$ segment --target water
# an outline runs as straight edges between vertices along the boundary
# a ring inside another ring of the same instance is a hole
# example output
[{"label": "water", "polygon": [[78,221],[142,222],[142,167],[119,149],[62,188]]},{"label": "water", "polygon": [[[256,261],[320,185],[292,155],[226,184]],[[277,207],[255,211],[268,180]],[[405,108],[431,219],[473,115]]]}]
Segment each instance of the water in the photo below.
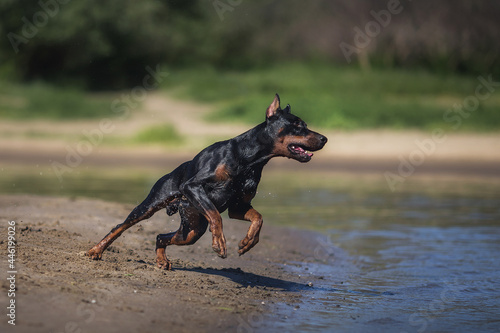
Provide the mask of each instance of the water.
[{"label": "water", "polygon": [[292,218],[299,209],[301,219],[307,219],[307,225],[321,230],[326,236],[321,242],[324,258],[330,245],[347,251],[352,266],[336,270],[335,261],[329,265],[313,264],[293,266],[297,274],[308,273],[329,276],[305,298],[304,310],[292,312],[284,306],[278,327],[287,330],[292,324],[287,317],[291,315],[294,329],[306,332],[329,331],[370,332],[455,332],[459,331],[500,332],[500,187],[493,185],[478,187],[471,184],[467,187],[461,182],[431,182],[414,189],[393,193],[381,186],[368,187],[367,191],[349,188],[349,184],[335,188],[327,180],[324,186],[313,189],[288,191],[288,200],[281,193],[264,201],[269,205],[275,205],[274,212],[293,210],[293,214],[275,214],[276,222],[282,224],[296,220],[295,226],[304,226],[302,221]]},{"label": "water", "polygon": [[[273,321],[265,323],[256,331],[347,332],[500,332],[500,187],[497,181],[436,180],[407,182],[396,192],[391,192],[383,181],[350,176],[279,173],[265,175],[253,205],[264,215],[266,223],[319,231],[317,261],[295,264],[287,266],[297,274],[323,276],[309,291],[305,291],[299,308],[283,304],[273,315]],[[92,196],[109,200],[136,203],[141,201],[160,174],[139,172],[98,172],[92,171],[68,175],[62,183],[55,180],[48,172],[42,173],[32,170],[9,172],[5,170],[0,175],[0,189],[5,193],[26,193],[75,196]],[[331,256],[338,249],[347,252],[342,262]]]}]

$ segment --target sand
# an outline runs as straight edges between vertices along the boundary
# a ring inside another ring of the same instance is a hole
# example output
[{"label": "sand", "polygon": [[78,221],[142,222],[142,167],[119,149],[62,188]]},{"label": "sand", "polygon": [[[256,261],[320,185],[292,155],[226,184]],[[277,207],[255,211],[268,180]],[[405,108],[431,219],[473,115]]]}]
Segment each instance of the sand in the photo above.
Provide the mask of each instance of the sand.
[{"label": "sand", "polygon": [[[293,320],[293,312],[300,308],[301,300],[319,279],[324,284],[329,277],[311,275],[306,269],[297,275],[297,268],[304,262],[327,262],[332,265],[338,265],[340,276],[346,257],[337,247],[323,248],[317,234],[303,231],[264,226],[261,235],[261,241],[256,247],[241,257],[237,255],[237,243],[245,234],[249,223],[227,219],[223,220],[228,249],[228,259],[220,259],[211,249],[211,236],[208,231],[195,245],[183,247],[167,247],[167,253],[173,264],[173,271],[163,271],[155,267],[154,243],[156,234],[178,228],[178,221],[161,212],[125,232],[104,254],[102,261],[94,261],[83,255],[88,249],[129,213],[131,206],[94,200],[2,195],[0,199],[0,231],[2,248],[7,248],[7,221],[15,221],[16,252],[15,297],[7,299],[10,282],[2,278],[1,304],[5,305],[12,298],[16,303],[16,327],[9,325],[4,314],[0,326],[1,332],[140,332],[156,332],[160,330],[175,332],[237,331],[246,332],[272,327],[275,321]],[[9,271],[5,257],[0,266],[3,273]]]}]

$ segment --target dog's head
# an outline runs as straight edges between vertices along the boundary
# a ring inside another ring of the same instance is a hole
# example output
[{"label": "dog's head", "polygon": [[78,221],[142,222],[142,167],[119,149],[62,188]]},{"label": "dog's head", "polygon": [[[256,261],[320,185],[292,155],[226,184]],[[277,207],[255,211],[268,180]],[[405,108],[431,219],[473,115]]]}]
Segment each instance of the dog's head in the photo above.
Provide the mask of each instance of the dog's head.
[{"label": "dog's head", "polygon": [[266,128],[269,135],[273,138],[274,142],[273,154],[276,156],[282,156],[294,159],[300,162],[306,162],[310,161],[313,154],[309,152],[319,150],[323,148],[327,141],[326,137],[316,132],[309,130],[306,123],[301,119],[291,113],[290,104],[281,110],[279,95],[276,94],[274,100],[267,109],[266,114]]}]

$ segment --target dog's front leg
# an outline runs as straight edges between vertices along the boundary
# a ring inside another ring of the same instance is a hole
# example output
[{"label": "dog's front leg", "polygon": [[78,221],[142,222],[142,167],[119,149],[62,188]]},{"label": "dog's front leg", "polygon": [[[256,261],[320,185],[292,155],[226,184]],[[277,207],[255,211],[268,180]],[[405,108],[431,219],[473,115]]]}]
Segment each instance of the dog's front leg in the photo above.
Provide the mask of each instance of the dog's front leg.
[{"label": "dog's front leg", "polygon": [[198,183],[188,182],[182,185],[180,189],[181,192],[198,210],[209,222],[210,230],[212,233],[212,249],[222,258],[227,258],[226,241],[223,233],[222,218],[215,205],[211,202],[202,186]]},{"label": "dog's front leg", "polygon": [[248,230],[247,234],[244,239],[241,240],[239,244],[239,250],[238,252],[241,256],[252,248],[258,243],[259,239],[260,232],[263,224],[263,219],[261,214],[248,204],[249,205],[243,205],[243,207],[230,207],[228,213],[230,218],[249,221],[252,222]]}]

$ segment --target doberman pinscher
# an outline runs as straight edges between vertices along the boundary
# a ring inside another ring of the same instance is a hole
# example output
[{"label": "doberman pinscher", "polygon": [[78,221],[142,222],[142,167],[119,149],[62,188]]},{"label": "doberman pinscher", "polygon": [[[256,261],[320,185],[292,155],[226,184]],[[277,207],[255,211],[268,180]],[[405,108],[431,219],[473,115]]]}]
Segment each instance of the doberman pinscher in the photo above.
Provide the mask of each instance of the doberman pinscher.
[{"label": "doberman pinscher", "polygon": [[276,156],[288,157],[301,162],[309,162],[313,154],[308,151],[321,150],[327,141],[326,137],[308,129],[306,123],[290,112],[290,104],[281,110],[278,93],[266,111],[266,121],[232,139],[216,143],[204,149],[190,161],[183,163],[173,171],[159,179],[153,187],[146,199],[133,210],[123,223],[116,226],[96,245],[86,254],[94,260],[100,260],[104,250],[126,230],[141,221],[150,217],[159,210],[165,208],[169,216],[179,212],[181,219],[180,228],[175,232],[158,235],[156,241],[156,261],[159,268],[170,270],[171,264],[164,251],[168,245],[190,245],[195,243],[205,232],[209,224],[212,235],[212,248],[222,258],[226,258],[226,242],[223,232],[221,213],[227,209],[229,217],[252,222],[244,239],[240,241],[238,254],[243,255],[258,243],[263,220],[261,214],[252,207],[251,202],[256,193],[263,168],[270,159]]}]

